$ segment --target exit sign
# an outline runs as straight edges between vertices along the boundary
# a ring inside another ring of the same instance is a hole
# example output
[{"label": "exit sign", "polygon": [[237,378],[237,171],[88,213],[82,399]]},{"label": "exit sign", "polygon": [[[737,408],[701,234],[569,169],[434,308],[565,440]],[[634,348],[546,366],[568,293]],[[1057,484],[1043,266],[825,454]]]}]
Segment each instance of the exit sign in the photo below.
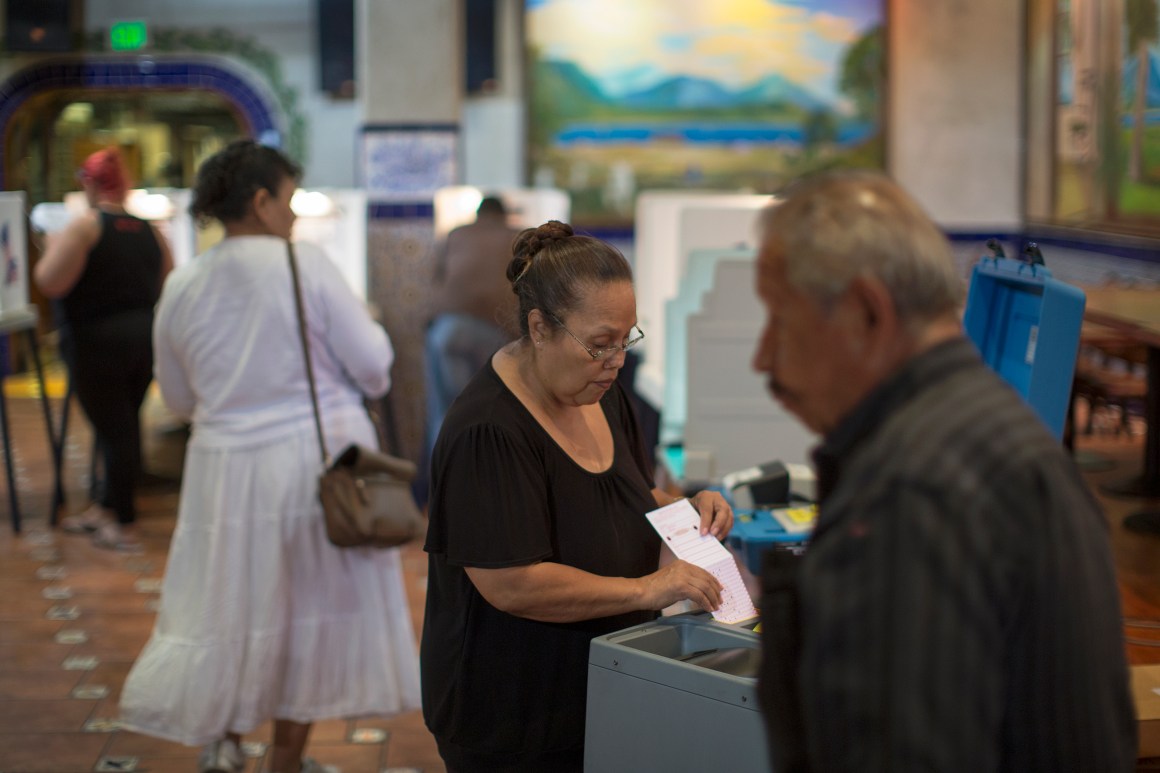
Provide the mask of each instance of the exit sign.
[{"label": "exit sign", "polygon": [[110,26],[110,48],[115,51],[126,51],[144,48],[148,41],[146,21],[141,20],[116,22]]}]

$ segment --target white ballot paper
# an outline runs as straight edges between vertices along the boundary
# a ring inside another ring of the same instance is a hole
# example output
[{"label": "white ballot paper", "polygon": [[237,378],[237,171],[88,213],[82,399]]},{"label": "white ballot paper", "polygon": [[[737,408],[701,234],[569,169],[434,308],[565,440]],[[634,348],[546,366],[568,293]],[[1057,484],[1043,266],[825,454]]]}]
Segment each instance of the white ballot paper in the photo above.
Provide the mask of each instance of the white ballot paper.
[{"label": "white ballot paper", "polygon": [[696,509],[688,500],[684,499],[647,513],[647,518],[677,558],[703,568],[719,580],[723,586],[720,608],[712,613],[715,619],[724,623],[738,623],[758,617],[758,613],[745,586],[735,560],[731,553],[712,534],[700,535],[700,516]]}]

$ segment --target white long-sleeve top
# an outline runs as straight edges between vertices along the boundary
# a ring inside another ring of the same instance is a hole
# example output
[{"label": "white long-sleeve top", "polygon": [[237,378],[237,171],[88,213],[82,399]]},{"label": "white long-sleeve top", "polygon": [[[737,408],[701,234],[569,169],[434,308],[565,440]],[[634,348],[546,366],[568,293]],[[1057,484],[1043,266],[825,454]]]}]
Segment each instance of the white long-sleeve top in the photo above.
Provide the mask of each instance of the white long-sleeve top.
[{"label": "white long-sleeve top", "polygon": [[[155,376],[166,404],[178,417],[191,420],[198,440],[230,445],[261,441],[283,434],[300,422],[313,419],[285,241],[273,236],[230,237],[172,273],[164,285],[154,325]],[[362,396],[377,397],[388,391],[394,352],[385,331],[370,316],[332,261],[314,244],[296,243],[295,248],[305,305],[311,353],[324,427],[328,413],[362,408]]]}]

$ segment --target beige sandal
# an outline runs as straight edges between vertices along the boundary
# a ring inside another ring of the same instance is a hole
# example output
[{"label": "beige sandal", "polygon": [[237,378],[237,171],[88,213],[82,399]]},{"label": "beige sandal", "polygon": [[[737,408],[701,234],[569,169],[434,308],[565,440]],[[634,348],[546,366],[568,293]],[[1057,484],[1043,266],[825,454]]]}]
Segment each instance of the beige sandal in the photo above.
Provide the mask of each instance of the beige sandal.
[{"label": "beige sandal", "polygon": [[107,522],[100,525],[92,534],[92,541],[94,545],[101,548],[129,554],[139,554],[144,552],[144,546],[136,540],[126,535],[118,524],[114,522]]},{"label": "beige sandal", "polygon": [[82,512],[64,518],[58,523],[63,532],[74,534],[92,534],[98,531],[101,526],[114,523],[99,505],[94,504]]}]

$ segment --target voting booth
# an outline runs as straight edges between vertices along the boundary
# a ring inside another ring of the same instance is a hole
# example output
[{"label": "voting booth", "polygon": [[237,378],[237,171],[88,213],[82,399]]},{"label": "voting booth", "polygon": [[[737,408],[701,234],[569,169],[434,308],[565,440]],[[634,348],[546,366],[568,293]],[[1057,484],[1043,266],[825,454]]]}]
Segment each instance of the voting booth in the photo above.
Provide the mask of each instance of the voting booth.
[{"label": "voting booth", "polygon": [[974,266],[964,316],[966,334],[977,346],[984,360],[1022,395],[1057,438],[1062,438],[1078,351],[1086,297],[1080,289],[1055,279],[1043,264],[1000,257],[984,257]]},{"label": "voting booth", "polygon": [[521,229],[539,226],[550,220],[570,222],[571,199],[568,193],[559,189],[546,187],[528,188],[494,188],[483,189],[472,186],[447,186],[436,190],[433,198],[434,232],[436,240],[442,239],[454,228],[475,222],[478,207],[485,195],[496,196],[502,201],[507,212],[507,222],[509,226]]},{"label": "voting booth", "polygon": [[[133,189],[127,193],[124,206],[127,213],[150,222],[166,240],[172,253],[175,266],[184,264],[193,258],[198,249],[196,223],[188,211],[193,194],[189,189],[159,188],[155,189]],[[85,212],[90,207],[83,191],[73,191],[65,194],[62,202],[42,202],[32,209],[31,219],[34,229],[44,233],[54,233],[64,228],[71,219]]]},{"label": "voting booth", "polygon": [[697,250],[740,250],[755,255],[760,211],[775,200],[770,196],[715,191],[645,190],[636,199],[634,222],[633,266],[639,324],[649,337],[638,348],[643,359],[636,375],[638,392],[659,411],[664,407],[668,326],[665,317],[665,304],[678,295],[681,283],[688,272],[690,257]]},{"label": "voting booth", "polygon": [[722,259],[714,263],[712,287],[702,295],[699,308],[685,318],[686,355],[684,373],[672,375],[686,383],[687,403],[682,442],[684,458],[682,481],[696,487],[719,483],[726,474],[772,458],[794,463],[805,461],[817,438],[771,397],[764,376],[752,370],[752,361],[765,321],[765,309],[754,291],[754,258],[742,259]]},{"label": "voting booth", "polygon": [[365,301],[367,297],[367,199],[365,191],[354,189],[328,189],[308,190],[298,189],[292,198],[291,205],[296,217],[291,236],[296,241],[305,241],[319,246],[337,266],[357,296]]},{"label": "voting booth", "polygon": [[[320,247],[337,266],[358,297],[365,300],[367,293],[366,218],[366,192],[360,189],[298,189],[292,198],[291,205],[296,217],[292,233],[292,239],[310,242]],[[220,240],[225,233],[216,222],[202,229],[189,212],[192,195],[191,189],[131,189],[125,200],[126,211],[151,223],[169,243],[175,267],[185,264]],[[30,214],[33,227],[42,233],[53,233],[64,228],[70,220],[89,208],[84,192],[74,191],[65,195],[63,202],[39,203]]]},{"label": "voting booth", "polygon": [[729,472],[772,458],[803,462],[815,440],[813,434],[780,407],[768,393],[763,377],[750,366],[766,316],[753,287],[760,212],[776,201],[773,197],[723,192],[645,191],[637,198],[634,264],[638,317],[647,337],[640,346],[642,361],[636,372],[636,391],[661,414],[659,457],[672,477],[684,488],[718,483]]},{"label": "voting booth", "polygon": [[670,616],[593,639],[589,653],[584,770],[588,773],[638,773],[642,771],[728,771],[732,773],[768,773],[771,768],[756,689],[760,655],[760,636],[750,627],[717,623],[706,612]]},{"label": "voting booth", "polygon": [[30,302],[29,297],[27,239],[25,215],[25,194],[21,191],[11,192],[0,192],[0,265],[0,316],[27,313]]}]

